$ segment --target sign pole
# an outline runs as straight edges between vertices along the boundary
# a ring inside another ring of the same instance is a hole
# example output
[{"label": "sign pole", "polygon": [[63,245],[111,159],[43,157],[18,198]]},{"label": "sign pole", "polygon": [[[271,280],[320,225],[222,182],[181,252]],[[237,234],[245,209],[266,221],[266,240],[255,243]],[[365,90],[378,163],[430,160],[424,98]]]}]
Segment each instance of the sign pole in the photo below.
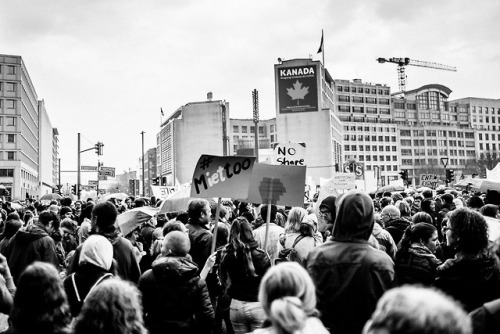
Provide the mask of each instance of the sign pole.
[{"label": "sign pole", "polygon": [[220,210],[221,202],[221,197],[219,197],[218,200],[215,217],[215,223],[214,228],[212,232],[213,236],[212,237],[212,241],[211,254],[215,253],[217,234],[218,226]]},{"label": "sign pole", "polygon": [[271,210],[272,192],[273,182],[270,182],[269,184],[268,197],[268,202],[267,206],[268,206],[267,212],[266,223],[265,237],[264,242],[264,246],[263,248],[265,252],[266,250],[268,240],[269,230],[269,229],[271,214]]}]

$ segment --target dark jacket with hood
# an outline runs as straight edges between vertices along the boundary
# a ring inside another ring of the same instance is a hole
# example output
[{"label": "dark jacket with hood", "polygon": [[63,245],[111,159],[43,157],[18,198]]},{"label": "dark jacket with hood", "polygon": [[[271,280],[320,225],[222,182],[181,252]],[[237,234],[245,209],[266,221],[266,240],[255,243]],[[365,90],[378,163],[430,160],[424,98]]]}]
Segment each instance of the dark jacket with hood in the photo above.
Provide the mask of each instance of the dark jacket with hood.
[{"label": "dark jacket with hood", "polygon": [[4,254],[7,259],[14,282],[17,286],[21,273],[31,264],[36,261],[51,263],[57,268],[59,263],[57,255],[54,241],[49,235],[44,225],[37,223],[33,227],[26,231],[20,230],[12,237],[6,249]]},{"label": "dark jacket with hood", "polygon": [[[116,262],[116,274],[123,279],[136,283],[137,283],[141,275],[140,269],[135,256],[134,247],[130,241],[123,237],[119,236],[117,232],[105,234],[101,234],[108,239],[113,246],[113,258]],[[67,274],[69,275],[77,271],[79,264],[79,259],[83,243],[76,250],[67,269]]]},{"label": "dark jacket with hood", "polygon": [[339,199],[337,216],[334,226],[332,240],[313,249],[308,255],[305,265],[315,284],[318,303],[317,307],[321,314],[321,319],[325,325],[333,333],[361,333],[363,327],[375,309],[378,300],[384,292],[394,286],[394,263],[386,253],[370,246],[367,241],[371,235],[374,224],[374,208],[371,198],[365,193],[358,190],[351,190]]},{"label": "dark jacket with hood", "polygon": [[197,266],[187,257],[167,256],[161,256],[153,262],[152,268],[144,273],[139,280],[139,288],[142,293],[145,322],[151,334],[162,333],[209,333],[213,327],[214,313],[205,281],[200,279]]},{"label": "dark jacket with hood", "polygon": [[385,230],[387,230],[391,235],[396,245],[400,242],[406,229],[410,226],[411,222],[406,219],[402,218],[397,218],[395,219],[389,220],[385,225]]},{"label": "dark jacket with hood", "polygon": [[336,211],[336,197],[334,196],[328,196],[323,200],[319,206],[318,211],[323,207],[329,210],[331,214],[331,219],[333,219],[324,226],[320,219],[320,221],[318,226],[318,230],[323,234],[327,231],[331,231],[332,230],[334,221],[335,221],[337,209]]}]

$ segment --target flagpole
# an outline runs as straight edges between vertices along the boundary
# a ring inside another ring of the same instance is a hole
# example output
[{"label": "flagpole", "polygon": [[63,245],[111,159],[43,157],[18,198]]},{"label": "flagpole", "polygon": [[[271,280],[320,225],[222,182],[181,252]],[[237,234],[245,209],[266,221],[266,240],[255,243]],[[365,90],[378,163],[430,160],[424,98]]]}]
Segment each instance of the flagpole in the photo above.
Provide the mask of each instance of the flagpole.
[{"label": "flagpole", "polygon": [[322,28],[322,40],[323,44],[322,51],[322,59],[324,69],[326,67],[325,64],[325,53],[324,38],[324,33]]}]

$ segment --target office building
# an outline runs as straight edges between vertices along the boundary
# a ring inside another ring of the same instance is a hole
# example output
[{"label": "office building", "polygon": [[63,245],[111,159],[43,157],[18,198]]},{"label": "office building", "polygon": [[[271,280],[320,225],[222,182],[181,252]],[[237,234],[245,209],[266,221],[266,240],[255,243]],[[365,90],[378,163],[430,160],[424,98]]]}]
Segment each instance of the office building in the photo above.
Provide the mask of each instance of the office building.
[{"label": "office building", "polygon": [[20,56],[0,55],[0,184],[6,188],[9,194],[6,199],[24,199],[28,197],[35,197],[51,192],[56,188],[57,182],[55,177],[58,166],[58,136],[57,129],[53,129],[44,106],[44,101],[39,101],[36,91],[28,73],[25,63]]},{"label": "office building", "polygon": [[[252,155],[255,147],[255,124],[252,119],[230,119],[230,127],[232,131],[232,140],[233,154],[238,155],[243,155],[248,154]],[[278,141],[277,135],[276,118],[266,120],[260,120],[258,126],[259,150],[266,149],[272,149]]]},{"label": "office building", "polygon": [[202,154],[217,155],[231,155],[232,153],[229,111],[229,103],[221,100],[212,100],[212,93],[207,93],[207,101],[188,103],[175,111],[162,123],[161,130],[157,135],[157,173],[161,180],[161,184],[170,186],[182,184],[191,180],[197,162]]}]

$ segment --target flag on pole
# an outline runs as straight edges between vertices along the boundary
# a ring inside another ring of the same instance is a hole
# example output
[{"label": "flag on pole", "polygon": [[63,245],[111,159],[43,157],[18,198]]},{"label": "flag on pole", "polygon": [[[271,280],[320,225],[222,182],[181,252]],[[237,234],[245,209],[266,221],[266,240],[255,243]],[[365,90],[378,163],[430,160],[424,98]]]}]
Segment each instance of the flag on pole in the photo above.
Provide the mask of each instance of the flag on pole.
[{"label": "flag on pole", "polygon": [[319,53],[323,52],[324,42],[323,29],[322,31],[322,35],[320,45],[318,50],[317,53]]},{"label": "flag on pole", "polygon": [[164,113],[161,107],[161,115],[164,116]]}]

